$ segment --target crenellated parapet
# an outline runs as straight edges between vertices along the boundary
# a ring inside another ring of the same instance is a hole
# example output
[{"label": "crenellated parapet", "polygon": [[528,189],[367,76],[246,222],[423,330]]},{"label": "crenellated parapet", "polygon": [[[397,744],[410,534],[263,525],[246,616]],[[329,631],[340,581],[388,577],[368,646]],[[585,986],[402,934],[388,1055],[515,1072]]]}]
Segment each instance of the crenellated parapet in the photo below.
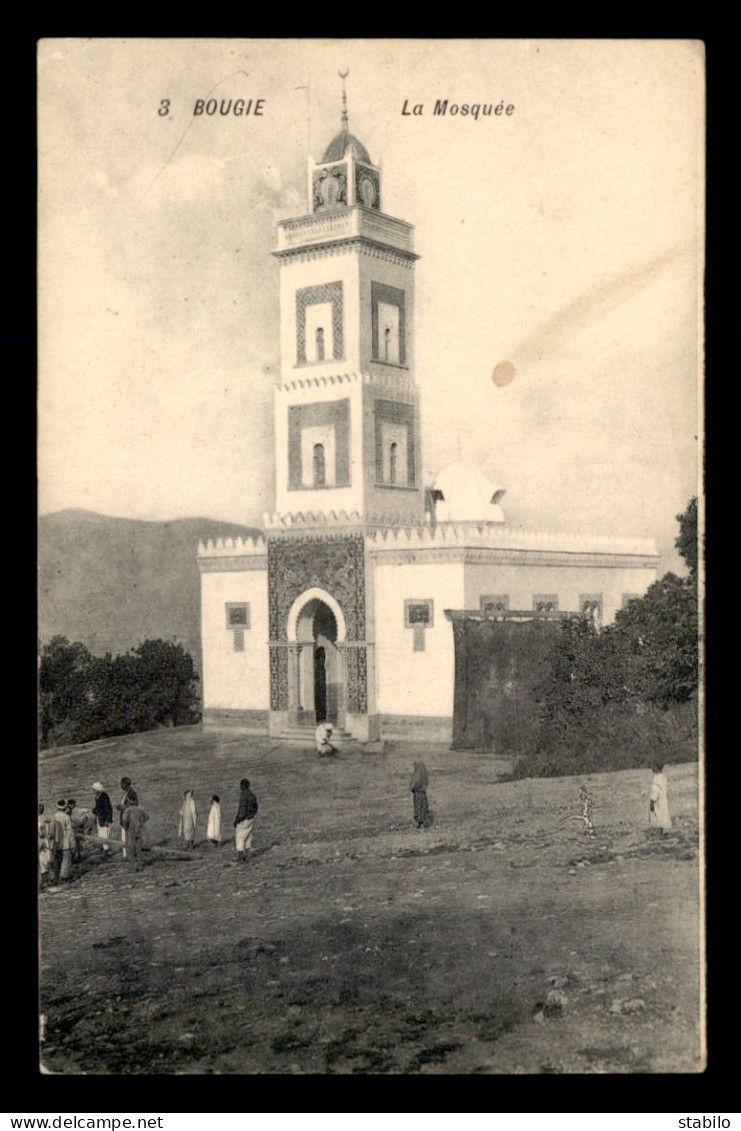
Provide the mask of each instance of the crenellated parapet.
[{"label": "crenellated parapet", "polygon": [[264,515],[263,522],[266,531],[273,532],[283,532],[295,529],[302,529],[322,527],[347,527],[355,528],[363,526],[364,520],[359,511],[332,510],[328,511],[302,511],[283,514]]},{"label": "crenellated parapet", "polygon": [[417,560],[420,552],[430,561],[458,560],[519,565],[545,565],[600,566],[610,568],[657,568],[658,552],[654,540],[573,533],[543,532],[508,530],[496,523],[476,522],[439,523],[435,526],[389,526],[368,529],[367,533],[370,555],[397,561]]},{"label": "crenellated parapet", "polygon": [[345,385],[361,385],[377,387],[385,391],[396,392],[401,385],[405,390],[415,388],[411,375],[399,366],[394,366],[392,372],[380,369],[381,363],[377,363],[380,368],[373,372],[334,373],[296,378],[276,386],[276,393],[287,396],[301,390],[316,390]]},{"label": "crenellated parapet", "polygon": [[252,536],[230,538],[226,537],[203,539],[199,541],[198,550],[198,557],[208,557],[231,556],[235,554],[258,554],[266,552],[266,541],[262,533]]},{"label": "crenellated parapet", "polygon": [[320,527],[343,527],[362,528],[367,531],[372,531],[374,537],[377,530],[385,530],[402,527],[410,533],[415,530],[426,528],[429,521],[428,516],[412,521],[392,513],[370,513],[362,514],[357,510],[348,511],[340,509],[336,510],[301,511],[263,516],[263,526],[269,532]]},{"label": "crenellated parapet", "polygon": [[359,384],[360,378],[356,373],[336,374],[297,378],[281,384],[276,387],[276,392],[286,394],[302,389],[317,389],[346,384]]},{"label": "crenellated parapet", "polygon": [[264,535],[258,534],[254,536],[213,538],[198,541],[197,562],[200,573],[213,572],[267,569],[267,543]]},{"label": "crenellated parapet", "polygon": [[481,522],[438,523],[433,527],[428,524],[412,526],[407,525],[376,529],[369,535],[377,545],[389,542],[396,544],[412,541],[438,546],[447,545],[476,545],[495,546],[512,549],[549,549],[563,552],[622,553],[658,557],[658,552],[654,540],[573,533],[519,531],[503,529],[501,524]]}]

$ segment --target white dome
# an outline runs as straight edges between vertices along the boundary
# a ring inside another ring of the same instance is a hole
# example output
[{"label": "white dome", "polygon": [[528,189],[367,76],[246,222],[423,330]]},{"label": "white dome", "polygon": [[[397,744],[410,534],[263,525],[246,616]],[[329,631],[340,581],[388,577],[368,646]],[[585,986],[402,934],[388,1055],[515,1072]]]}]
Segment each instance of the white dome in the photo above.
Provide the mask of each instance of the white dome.
[{"label": "white dome", "polygon": [[504,515],[499,503],[505,491],[500,487],[491,481],[479,469],[459,461],[450,464],[441,471],[435,480],[434,489],[442,493],[442,498],[438,497],[435,516],[437,522],[505,522]]}]

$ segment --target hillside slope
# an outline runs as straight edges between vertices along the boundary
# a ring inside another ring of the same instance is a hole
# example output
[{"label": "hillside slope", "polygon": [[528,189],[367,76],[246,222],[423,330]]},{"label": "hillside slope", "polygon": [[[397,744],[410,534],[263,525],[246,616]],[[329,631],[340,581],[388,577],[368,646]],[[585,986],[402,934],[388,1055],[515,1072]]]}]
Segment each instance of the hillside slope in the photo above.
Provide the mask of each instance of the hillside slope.
[{"label": "hillside slope", "polygon": [[200,629],[200,589],[196,555],[199,538],[254,535],[256,529],[201,517],[154,522],[116,518],[82,510],[65,510],[39,518],[39,603],[38,634],[42,645],[58,634],[83,642],[94,654],[125,652],[147,638],[160,638],[180,643],[190,652],[199,670],[201,666]]},{"label": "hillside slope", "polygon": [[[38,796],[53,807],[56,796],[90,797],[90,781],[114,782],[130,773],[149,819],[141,872],[128,871],[114,830],[108,859],[90,842],[70,884],[40,895],[40,1009],[46,1015],[44,1068],[63,1075],[221,1075],[249,1075],[413,1075],[448,1074],[474,1076],[577,1076],[580,1096],[587,1076],[672,1074],[671,1082],[702,1070],[701,936],[698,766],[669,764],[671,833],[654,837],[648,822],[648,769],[512,782],[499,781],[487,753],[453,754],[442,744],[387,743],[383,756],[344,747],[330,767],[308,747],[184,727],[130,735],[41,757]],[[251,860],[237,864],[231,822],[246,769],[260,803]],[[408,780],[413,761],[422,756],[429,770],[433,827],[415,829]],[[178,812],[184,787],[194,789],[200,814],[194,850],[177,840]],[[215,791],[222,799],[224,842],[218,848],[206,839],[206,799]],[[585,836],[580,815],[579,785],[589,788],[597,836]]]}]

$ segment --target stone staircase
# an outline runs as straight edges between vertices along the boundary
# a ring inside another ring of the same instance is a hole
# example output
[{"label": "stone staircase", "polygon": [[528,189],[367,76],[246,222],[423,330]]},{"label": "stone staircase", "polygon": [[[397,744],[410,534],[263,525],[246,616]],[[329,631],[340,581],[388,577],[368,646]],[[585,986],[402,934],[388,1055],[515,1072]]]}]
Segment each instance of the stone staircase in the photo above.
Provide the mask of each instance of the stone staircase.
[{"label": "stone staircase", "polygon": [[[316,724],[310,725],[286,725],[281,731],[280,735],[275,735],[282,741],[296,742],[307,745],[313,748],[315,744],[315,734]],[[351,733],[338,727],[333,724],[333,738],[339,747],[353,740]]]}]

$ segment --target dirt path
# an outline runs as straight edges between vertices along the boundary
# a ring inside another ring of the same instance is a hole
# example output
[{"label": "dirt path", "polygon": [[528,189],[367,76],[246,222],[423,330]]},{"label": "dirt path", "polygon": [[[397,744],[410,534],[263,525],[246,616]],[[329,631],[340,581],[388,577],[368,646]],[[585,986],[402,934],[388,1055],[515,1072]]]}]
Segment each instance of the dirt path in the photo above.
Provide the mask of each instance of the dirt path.
[{"label": "dirt path", "polygon": [[[57,755],[41,766],[42,801],[73,792],[81,805],[97,776],[110,786],[125,772],[131,775],[150,818],[145,868],[133,875],[121,858],[88,854],[73,884],[41,896],[41,1007],[46,1016],[44,1063],[53,1072],[120,1073],[348,1073],[691,1072],[700,1068],[697,766],[668,766],[674,828],[669,836],[655,840],[645,826],[650,771],[632,771],[579,778],[500,783],[487,757],[399,743],[380,756],[348,751],[336,763],[320,763],[306,750],[189,730],[121,738],[110,748]],[[218,792],[229,832],[241,777],[248,774],[260,801],[253,860],[237,865],[232,844],[199,843],[191,855],[179,850],[174,833],[181,790],[195,787],[204,837],[207,798]],[[412,759],[424,756],[436,822],[430,830],[413,829],[408,781]],[[579,813],[578,790],[583,779],[590,787],[598,836],[591,841],[569,817]]]}]

